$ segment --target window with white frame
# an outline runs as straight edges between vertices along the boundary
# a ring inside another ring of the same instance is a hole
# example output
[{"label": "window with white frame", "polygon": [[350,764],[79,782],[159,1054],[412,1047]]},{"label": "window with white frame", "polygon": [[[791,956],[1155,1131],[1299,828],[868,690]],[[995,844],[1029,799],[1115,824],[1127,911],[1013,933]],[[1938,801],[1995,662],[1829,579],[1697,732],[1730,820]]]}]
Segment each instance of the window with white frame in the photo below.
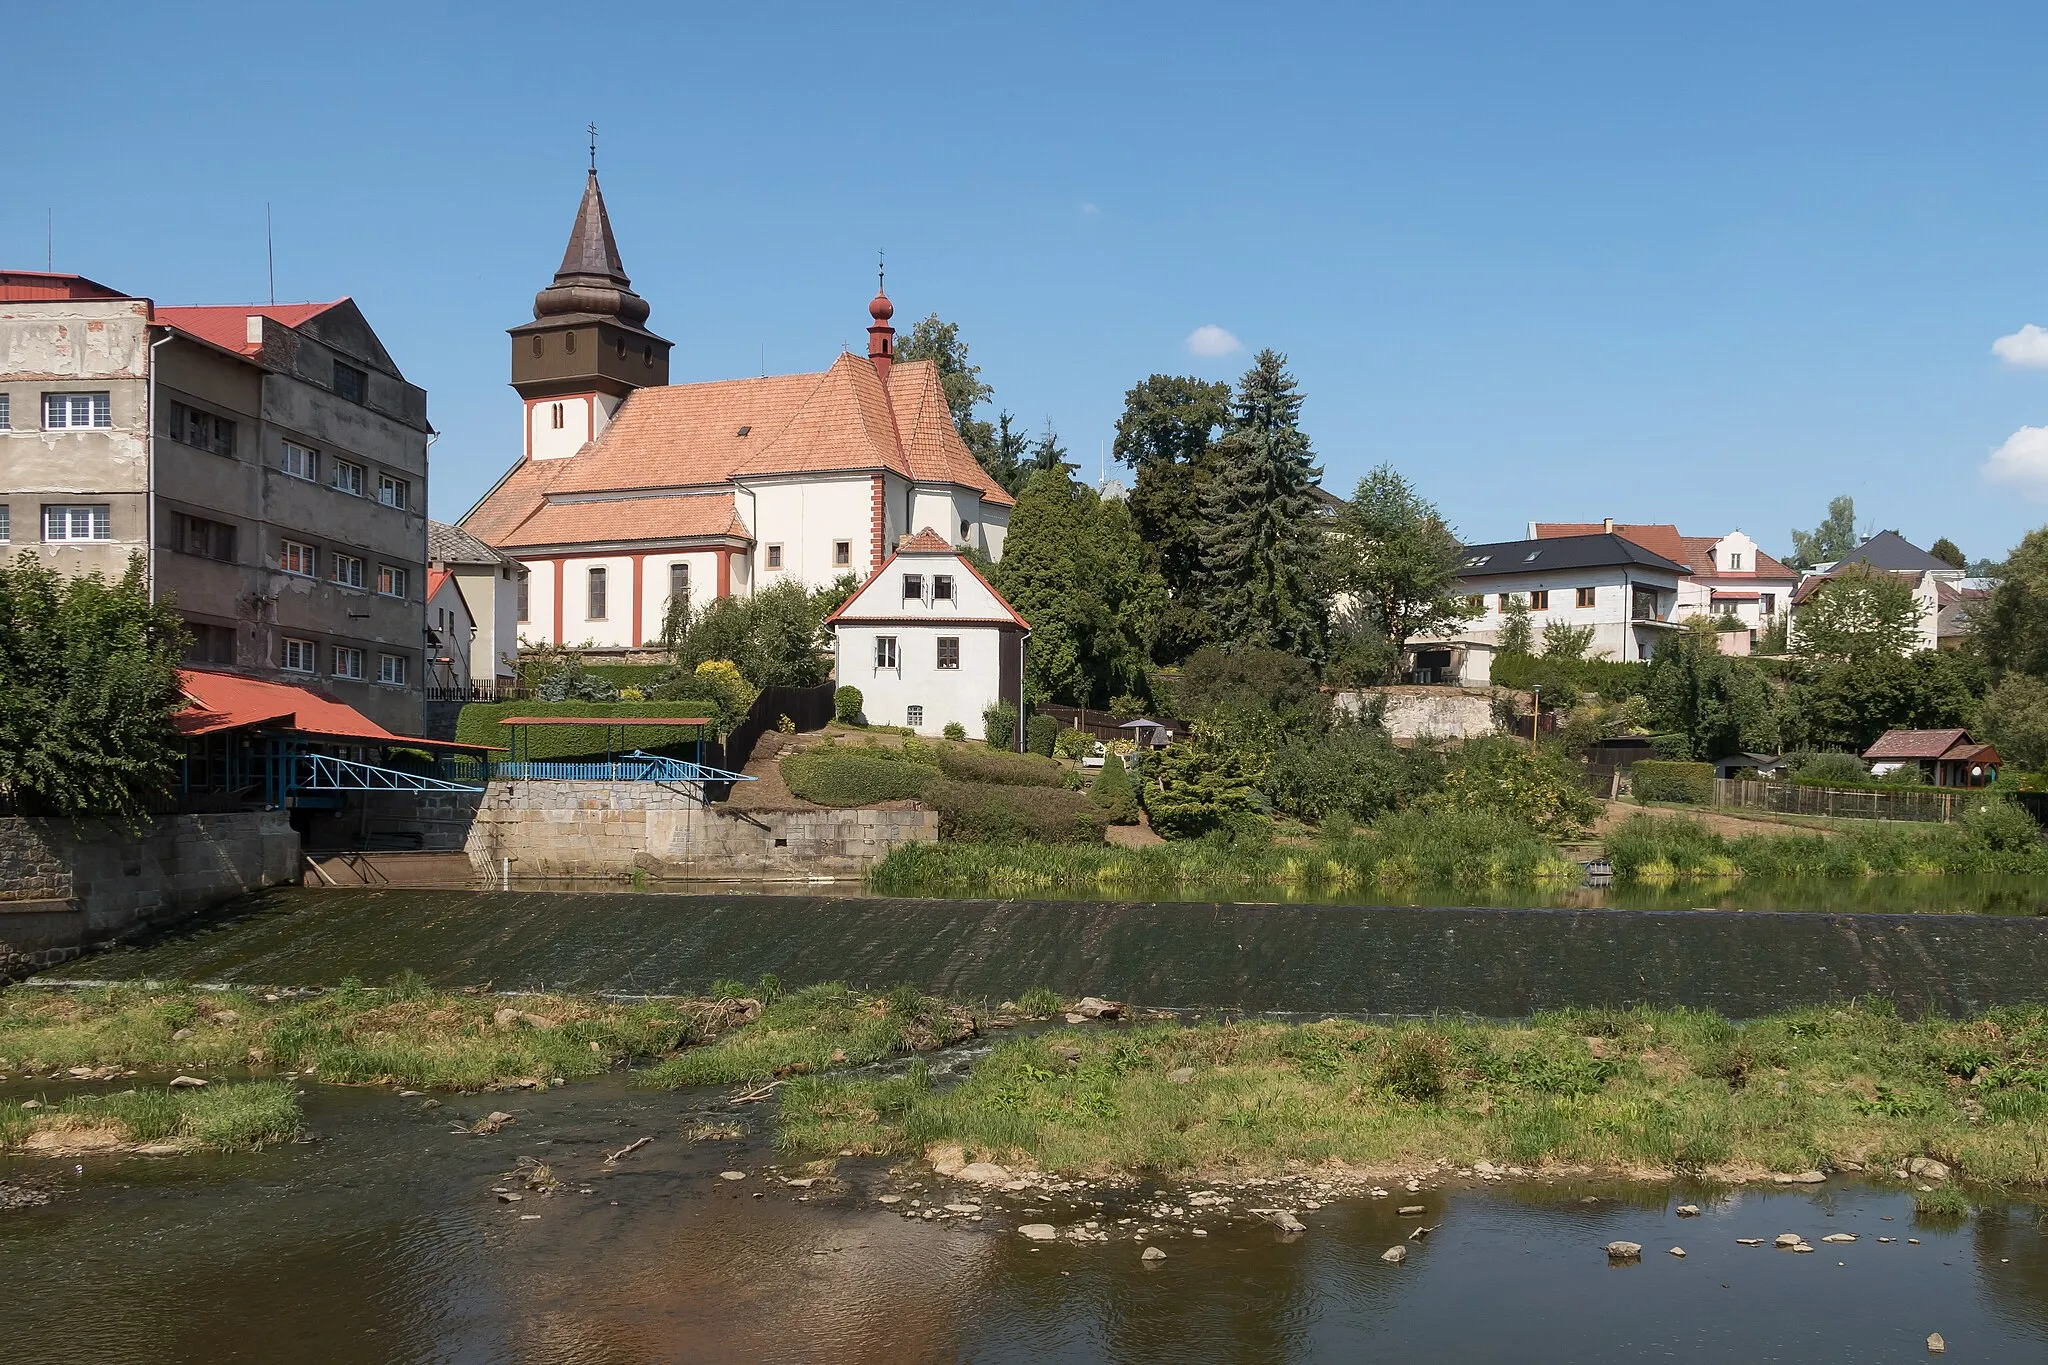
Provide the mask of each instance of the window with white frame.
[{"label": "window with white frame", "polygon": [[936,667],[941,670],[958,670],[960,666],[960,637],[938,637],[936,643]]},{"label": "window with white frame", "polygon": [[922,728],[924,721],[924,708],[920,705],[909,705],[906,709],[906,725],[910,728],[915,729]]},{"label": "window with white frame", "polygon": [[365,675],[365,658],[364,651],[358,648],[336,646],[332,653],[332,673],[335,677],[348,679],[361,680]]},{"label": "window with white frame", "polygon": [[608,570],[602,566],[588,569],[586,611],[586,619],[592,621],[606,619],[608,612]]},{"label": "window with white frame", "polygon": [[366,579],[366,565],[362,558],[337,552],[332,555],[331,581],[338,585],[358,589],[364,588]]},{"label": "window with white frame", "polygon": [[935,575],[933,579],[933,588],[932,593],[934,601],[952,601],[954,597],[954,578],[950,575]]},{"label": "window with white frame", "polygon": [[317,480],[317,452],[292,442],[284,442],[280,466],[286,475],[308,481]]},{"label": "window with white frame", "polygon": [[1731,571],[1740,571],[1742,568],[1742,555],[1739,553],[1730,553],[1728,568]]},{"label": "window with white frame", "polygon": [[0,431],[8,428],[10,424],[10,399],[8,394],[0,391]]},{"label": "window with white frame", "polygon": [[111,427],[110,397],[108,392],[61,393],[45,393],[43,397],[44,429],[51,430]]},{"label": "window with white frame", "polygon": [[895,670],[898,666],[898,646],[897,638],[892,636],[878,636],[875,640],[875,668],[879,670]]},{"label": "window with white frame", "polygon": [[387,474],[380,474],[377,481],[378,501],[384,506],[402,509],[410,507],[410,486],[409,481]]},{"label": "window with white frame", "polygon": [[89,504],[85,505],[45,505],[43,509],[43,540],[48,541],[89,541],[110,539],[110,504]]},{"label": "window with white frame", "polygon": [[317,673],[317,645],[311,640],[290,637],[284,637],[281,642],[280,667],[287,671],[306,673]]},{"label": "window with white frame", "polygon": [[406,656],[380,653],[378,679],[381,684],[396,686],[404,686],[407,682],[407,661]]},{"label": "window with white frame", "polygon": [[923,575],[906,573],[902,579],[902,601],[923,601]]},{"label": "window with white frame", "polygon": [[280,541],[279,568],[283,573],[311,577],[316,575],[317,553],[314,546],[288,539]]},{"label": "window with white frame", "polygon": [[364,466],[336,458],[333,463],[331,486],[338,491],[360,497],[364,495],[367,471]]},{"label": "window with white frame", "polygon": [[404,599],[408,594],[408,573],[406,568],[380,564],[377,579],[377,592],[381,595]]},{"label": "window with white frame", "polygon": [[7,543],[11,537],[11,527],[10,510],[7,504],[0,504],[0,543]]}]

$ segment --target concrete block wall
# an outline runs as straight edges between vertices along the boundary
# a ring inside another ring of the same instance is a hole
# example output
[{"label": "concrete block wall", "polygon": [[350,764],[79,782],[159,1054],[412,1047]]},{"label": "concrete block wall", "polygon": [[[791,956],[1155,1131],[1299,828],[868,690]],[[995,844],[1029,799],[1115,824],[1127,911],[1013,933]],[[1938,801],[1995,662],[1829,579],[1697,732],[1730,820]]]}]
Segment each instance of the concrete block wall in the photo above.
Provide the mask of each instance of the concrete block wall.
[{"label": "concrete block wall", "polygon": [[1390,734],[1397,739],[1435,738],[1472,739],[1497,733],[1491,706],[1496,695],[1507,695],[1492,688],[1466,688],[1438,685],[1402,685],[1337,692],[1333,700],[1339,713],[1355,717],[1372,698],[1385,698],[1384,720]]},{"label": "concrete block wall", "polygon": [[740,813],[701,805],[691,794],[650,783],[547,781],[492,782],[475,817],[467,848],[472,863],[483,875],[498,875],[508,858],[512,877],[626,877],[638,872],[660,878],[791,877],[856,875],[900,844],[938,839],[937,812],[906,805],[844,810]]},{"label": "concrete block wall", "polygon": [[11,979],[153,926],[189,916],[249,891],[297,880],[300,858],[299,838],[281,811],[166,817],[139,829],[99,821],[44,818],[0,818],[0,981]]}]

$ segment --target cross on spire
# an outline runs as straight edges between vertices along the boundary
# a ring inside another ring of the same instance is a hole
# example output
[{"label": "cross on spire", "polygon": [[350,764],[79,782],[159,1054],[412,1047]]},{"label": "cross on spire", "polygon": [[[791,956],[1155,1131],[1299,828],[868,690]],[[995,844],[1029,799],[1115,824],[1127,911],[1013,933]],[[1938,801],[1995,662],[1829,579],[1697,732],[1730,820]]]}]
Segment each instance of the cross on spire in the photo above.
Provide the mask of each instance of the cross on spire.
[{"label": "cross on spire", "polygon": [[591,173],[595,172],[596,147],[598,128],[593,120],[586,126],[589,137],[589,166]]},{"label": "cross on spire", "polygon": [[878,248],[878,293],[885,293],[884,280],[885,282],[884,254],[883,250]]}]

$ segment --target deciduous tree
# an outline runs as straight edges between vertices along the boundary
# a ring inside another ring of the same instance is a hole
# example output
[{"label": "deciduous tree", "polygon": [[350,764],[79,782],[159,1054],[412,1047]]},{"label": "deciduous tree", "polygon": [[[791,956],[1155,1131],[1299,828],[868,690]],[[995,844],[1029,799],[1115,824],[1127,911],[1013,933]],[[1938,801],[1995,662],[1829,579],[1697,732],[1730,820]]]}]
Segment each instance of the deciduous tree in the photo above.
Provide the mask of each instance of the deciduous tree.
[{"label": "deciduous tree", "polygon": [[1798,569],[1810,569],[1818,564],[1839,561],[1860,543],[1856,531],[1853,499],[1845,494],[1830,500],[1827,518],[1812,532],[1792,531],[1793,553],[1788,559],[1789,566]]},{"label": "deciduous tree", "polygon": [[1381,464],[1359,482],[1349,503],[1339,512],[1326,539],[1333,586],[1352,596],[1367,621],[1376,626],[1389,644],[1389,682],[1397,671],[1409,638],[1450,631],[1473,615],[1455,580],[1460,548],[1454,532],[1432,504],[1389,465]]},{"label": "deciduous tree", "polygon": [[1876,657],[1901,657],[1913,651],[1919,641],[1920,610],[1911,580],[1862,563],[1849,563],[1832,572],[1797,608],[1791,628],[1793,652],[1813,659],[1858,660]]},{"label": "deciduous tree", "polygon": [[2048,527],[2028,532],[2002,568],[2002,580],[1984,607],[1972,613],[1977,642],[1992,670],[2001,674],[2017,672],[2048,679]]}]

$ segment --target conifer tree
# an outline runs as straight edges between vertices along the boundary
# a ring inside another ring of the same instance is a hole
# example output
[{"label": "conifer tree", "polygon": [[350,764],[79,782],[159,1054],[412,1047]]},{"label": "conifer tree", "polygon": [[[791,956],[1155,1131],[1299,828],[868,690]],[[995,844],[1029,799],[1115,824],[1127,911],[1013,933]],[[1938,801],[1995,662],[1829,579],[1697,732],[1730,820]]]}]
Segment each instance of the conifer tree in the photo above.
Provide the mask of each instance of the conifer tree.
[{"label": "conifer tree", "polygon": [[1233,397],[1230,426],[1218,446],[1218,467],[1205,492],[1204,511],[1208,526],[1201,535],[1204,593],[1218,640],[1230,645],[1269,647],[1312,658],[1320,656],[1327,629],[1326,611],[1314,580],[1322,533],[1315,492],[1321,477],[1309,440],[1298,424],[1303,398],[1281,355],[1269,349],[1260,352]]}]

